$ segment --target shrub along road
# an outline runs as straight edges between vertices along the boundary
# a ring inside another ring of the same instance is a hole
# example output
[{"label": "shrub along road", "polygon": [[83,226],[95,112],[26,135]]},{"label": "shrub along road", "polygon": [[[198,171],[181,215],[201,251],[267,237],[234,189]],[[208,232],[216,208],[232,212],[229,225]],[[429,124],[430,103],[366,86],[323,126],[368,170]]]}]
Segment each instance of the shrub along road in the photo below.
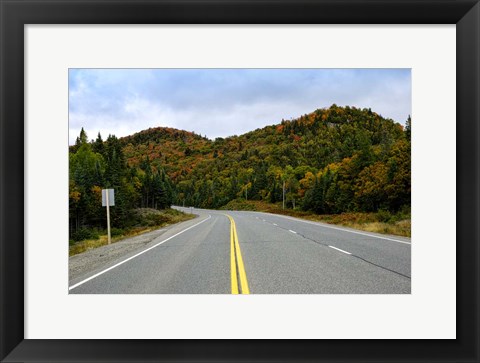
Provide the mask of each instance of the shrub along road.
[{"label": "shrub along road", "polygon": [[69,292],[78,294],[111,293],[220,294],[364,294],[403,294],[411,292],[411,240],[403,237],[376,234],[283,216],[257,212],[223,211],[193,209],[198,218],[171,227],[139,250],[134,251],[123,257],[114,259],[105,264],[70,280]]}]

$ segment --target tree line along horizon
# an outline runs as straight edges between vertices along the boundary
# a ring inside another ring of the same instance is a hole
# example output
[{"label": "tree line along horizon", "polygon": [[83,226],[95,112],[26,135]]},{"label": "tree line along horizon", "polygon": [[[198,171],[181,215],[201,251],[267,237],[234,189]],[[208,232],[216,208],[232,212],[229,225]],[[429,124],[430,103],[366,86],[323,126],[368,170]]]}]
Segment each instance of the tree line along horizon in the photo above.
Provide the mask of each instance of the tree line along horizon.
[{"label": "tree line along horizon", "polygon": [[243,134],[212,140],[192,132],[163,127],[153,128],[122,138],[110,135],[104,141],[99,133],[96,139],[89,140],[83,127],[74,145],[69,147],[69,204],[70,236],[82,228],[105,228],[105,211],[101,204],[101,189],[115,188],[115,207],[111,208],[112,225],[121,228],[133,227],[132,213],[138,208],[165,209],[172,204],[217,209],[236,199],[259,200],[271,203],[281,203],[285,192],[286,208],[294,208],[321,214],[337,214],[345,212],[370,212],[387,211],[393,213],[403,210],[410,210],[411,198],[411,118],[406,119],[405,127],[368,109],[334,106],[330,107]]}]

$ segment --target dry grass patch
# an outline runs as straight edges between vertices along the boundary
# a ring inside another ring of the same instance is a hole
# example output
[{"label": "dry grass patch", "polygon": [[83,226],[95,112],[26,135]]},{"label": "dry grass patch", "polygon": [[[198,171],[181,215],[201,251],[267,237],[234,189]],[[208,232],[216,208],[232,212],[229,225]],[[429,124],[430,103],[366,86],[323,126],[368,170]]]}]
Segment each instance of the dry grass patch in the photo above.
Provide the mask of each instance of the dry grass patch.
[{"label": "dry grass patch", "polygon": [[392,215],[390,212],[382,211],[375,213],[352,212],[332,215],[319,215],[312,212],[303,211],[296,209],[283,209],[281,203],[272,204],[261,201],[247,201],[238,199],[230,202],[220,209],[256,211],[290,216],[309,220],[343,226],[374,233],[389,234],[407,237],[411,237],[411,222],[409,212]]},{"label": "dry grass patch", "polygon": [[[181,222],[195,218],[195,215],[185,213],[171,209],[160,211],[153,209],[142,208],[135,211],[133,217],[137,226],[128,229],[118,230],[112,228],[112,233],[111,242],[114,243],[124,239],[136,236],[165,227],[169,225]],[[97,248],[108,244],[108,237],[105,230],[105,234],[101,234],[98,239],[88,239],[73,243],[69,248],[69,257],[95,248]]]},{"label": "dry grass patch", "polygon": [[370,232],[395,235],[407,237],[411,237],[411,220],[404,220],[402,221],[396,222],[392,224],[388,223],[380,222],[376,222],[361,224],[355,224],[357,223],[349,224],[344,224],[345,226],[366,231]]}]

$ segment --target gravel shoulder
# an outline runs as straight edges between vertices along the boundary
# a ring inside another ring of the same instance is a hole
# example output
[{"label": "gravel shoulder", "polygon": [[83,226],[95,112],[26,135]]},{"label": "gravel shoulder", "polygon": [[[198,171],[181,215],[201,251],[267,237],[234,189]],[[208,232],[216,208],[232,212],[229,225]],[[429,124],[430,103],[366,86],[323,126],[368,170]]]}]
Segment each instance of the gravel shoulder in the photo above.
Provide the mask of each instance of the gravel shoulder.
[{"label": "gravel shoulder", "polygon": [[103,246],[69,257],[69,284],[80,278],[91,274],[98,270],[102,269],[114,264],[121,259],[125,258],[151,246],[159,242],[159,237],[163,237],[167,238],[171,235],[199,221],[199,215],[195,218],[184,222],[174,224],[160,229],[136,236],[127,238],[108,245]]}]

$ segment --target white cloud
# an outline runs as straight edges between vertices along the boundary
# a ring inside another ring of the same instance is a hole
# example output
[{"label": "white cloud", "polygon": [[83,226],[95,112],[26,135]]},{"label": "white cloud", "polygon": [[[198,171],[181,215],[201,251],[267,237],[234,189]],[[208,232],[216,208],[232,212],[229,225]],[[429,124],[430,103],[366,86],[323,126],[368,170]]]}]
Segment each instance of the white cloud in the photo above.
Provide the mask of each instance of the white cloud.
[{"label": "white cloud", "polygon": [[166,126],[195,132],[211,138],[224,137],[249,131],[308,113],[318,108],[328,107],[334,103],[341,106],[349,105],[361,108],[370,108],[385,117],[404,123],[411,109],[410,71],[366,70],[154,70],[74,70],[70,76],[70,111],[69,115],[70,143],[74,142],[83,126],[90,138],[95,138],[99,130],[105,140],[109,133],[121,137],[152,127]]}]

